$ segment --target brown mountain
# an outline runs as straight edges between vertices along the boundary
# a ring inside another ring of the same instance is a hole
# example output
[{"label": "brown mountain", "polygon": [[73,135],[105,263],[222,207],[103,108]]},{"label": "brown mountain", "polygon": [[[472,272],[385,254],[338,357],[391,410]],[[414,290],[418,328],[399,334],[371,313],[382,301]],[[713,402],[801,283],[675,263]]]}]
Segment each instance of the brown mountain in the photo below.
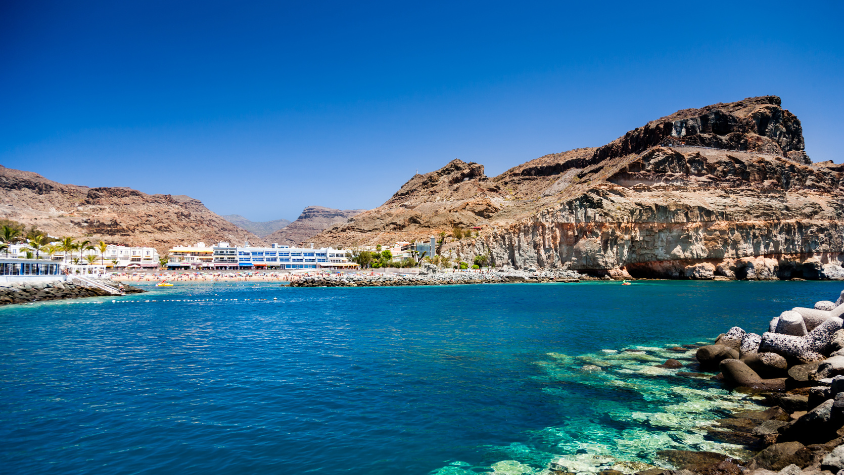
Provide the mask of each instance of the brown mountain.
[{"label": "brown mountain", "polygon": [[365,210],[342,210],[327,208],[319,206],[307,206],[296,220],[283,228],[270,234],[263,239],[269,243],[276,243],[290,245],[297,245],[305,243],[314,236],[334,225],[344,223],[350,218],[364,211]]},{"label": "brown mountain", "polygon": [[61,184],[47,179],[36,173],[0,167],[0,218],[11,219],[27,225],[33,225],[55,237],[67,236],[124,245],[155,247],[162,255],[170,247],[203,241],[210,244],[218,241],[264,243],[257,236],[227,221],[209,210],[198,200],[182,195],[149,195],[129,188],[107,187],[92,188]]},{"label": "brown mountain", "polygon": [[842,224],[844,218],[843,167],[828,162],[813,164],[805,154],[801,122],[781,106],[780,97],[767,96],[681,111],[648,123],[601,147],[579,149],[537,158],[493,178],[486,177],[482,165],[455,160],[438,171],[412,177],[386,204],[356,216],[349,223],[333,227],[314,238],[314,242],[356,245],[423,239],[443,231],[449,233],[454,226],[480,228],[479,237],[447,240],[442,252],[467,261],[478,254],[488,254],[493,264],[526,268],[571,268],[594,274],[704,278],[718,276],[753,278],[844,278]]},{"label": "brown mountain", "polygon": [[269,221],[259,222],[252,221],[240,215],[233,214],[231,215],[221,215],[222,218],[243,229],[247,230],[260,237],[265,237],[285,227],[291,223],[291,221],[285,219],[281,219]]}]

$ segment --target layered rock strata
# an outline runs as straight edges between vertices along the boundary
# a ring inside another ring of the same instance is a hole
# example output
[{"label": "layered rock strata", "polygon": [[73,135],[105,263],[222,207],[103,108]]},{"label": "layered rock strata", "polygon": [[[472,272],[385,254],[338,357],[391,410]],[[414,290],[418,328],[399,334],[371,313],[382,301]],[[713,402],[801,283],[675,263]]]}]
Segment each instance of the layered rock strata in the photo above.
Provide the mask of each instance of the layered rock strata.
[{"label": "layered rock strata", "polygon": [[[413,177],[385,204],[318,235],[315,241],[353,246],[393,240],[428,240],[428,236],[446,232],[442,253],[465,261],[485,253],[493,265],[519,268],[570,269],[593,275],[703,279],[724,278],[735,279],[844,279],[842,227],[844,208],[841,167],[831,163],[812,164],[805,153],[801,122],[772,95],[677,112],[632,131],[606,146],[544,156],[489,179],[479,164],[454,161],[439,171]],[[457,239],[450,233],[453,227],[475,228],[470,238]]]},{"label": "layered rock strata", "polygon": [[294,246],[301,245],[324,230],[334,225],[345,223],[351,218],[365,210],[342,210],[316,206],[307,206],[295,221],[274,232],[266,234],[264,238],[268,243],[276,243]]}]

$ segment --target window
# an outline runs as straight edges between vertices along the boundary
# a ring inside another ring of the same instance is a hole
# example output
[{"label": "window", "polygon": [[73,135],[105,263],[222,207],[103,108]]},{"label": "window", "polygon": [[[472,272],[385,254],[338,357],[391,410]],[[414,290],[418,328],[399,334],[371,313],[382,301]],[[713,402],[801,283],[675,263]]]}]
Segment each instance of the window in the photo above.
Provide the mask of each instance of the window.
[{"label": "window", "polygon": [[310,259],[305,259],[305,262],[315,262],[315,259],[312,259],[308,258]]},{"label": "window", "polygon": [[264,253],[262,252],[252,252],[252,255],[255,256],[264,256]]},{"label": "window", "polygon": [[279,256],[286,257],[290,256],[290,253],[288,252],[281,253],[280,251]]},{"label": "window", "polygon": [[298,253],[291,253],[291,256],[302,256],[302,253],[300,252]]},{"label": "window", "polygon": [[273,257],[269,257],[265,259],[267,260],[265,261],[270,262],[277,262],[277,258]]},{"label": "window", "polygon": [[317,262],[327,262],[327,259],[317,259]]},{"label": "window", "polygon": [[326,253],[316,253],[316,256],[319,257],[326,257]]},{"label": "window", "polygon": [[268,256],[276,256],[276,253],[274,252],[266,252],[265,255]]},{"label": "window", "polygon": [[308,253],[304,253],[304,256],[309,257],[313,257],[314,255],[314,253],[312,252]]},{"label": "window", "polygon": [[293,262],[303,262],[303,259],[293,259]]},{"label": "window", "polygon": [[279,261],[282,262],[290,262],[290,259],[288,258],[280,258]]}]

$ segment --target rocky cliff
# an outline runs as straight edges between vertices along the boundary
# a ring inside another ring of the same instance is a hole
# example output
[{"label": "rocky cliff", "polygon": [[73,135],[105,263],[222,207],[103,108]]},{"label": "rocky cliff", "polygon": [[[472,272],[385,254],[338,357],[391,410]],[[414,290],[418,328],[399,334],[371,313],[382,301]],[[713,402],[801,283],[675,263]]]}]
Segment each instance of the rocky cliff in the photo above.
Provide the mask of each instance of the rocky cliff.
[{"label": "rocky cliff", "polygon": [[801,121],[782,107],[778,97],[768,96],[680,111],[649,123],[604,146],[544,156],[514,168],[494,178],[485,177],[482,165],[455,160],[436,172],[414,176],[385,204],[321,234],[315,240],[352,245],[425,238],[443,231],[449,233],[454,226],[479,228],[479,235],[468,239],[447,238],[442,253],[464,260],[486,253],[494,265],[521,268],[567,268],[597,275],[687,278],[844,278],[842,228],[843,209],[842,167],[828,162],[813,164],[804,151]]},{"label": "rocky cliff", "polygon": [[296,220],[283,228],[268,235],[264,239],[269,243],[276,243],[290,245],[301,245],[324,230],[334,225],[345,223],[352,217],[362,212],[364,210],[340,210],[317,206],[307,206]]},{"label": "rocky cliff", "polygon": [[260,237],[265,237],[285,227],[291,223],[291,221],[284,219],[260,222],[251,221],[244,217],[236,214],[230,215],[221,215],[222,218],[241,228],[251,232]]},{"label": "rocky cliff", "polygon": [[232,224],[209,210],[199,201],[183,195],[149,195],[133,189],[104,187],[98,188],[61,184],[47,179],[35,173],[0,167],[0,217],[35,226],[55,237],[67,236],[124,245],[155,247],[162,255],[170,247],[203,241],[210,244],[221,240],[236,243],[245,241],[263,243],[257,236]]}]

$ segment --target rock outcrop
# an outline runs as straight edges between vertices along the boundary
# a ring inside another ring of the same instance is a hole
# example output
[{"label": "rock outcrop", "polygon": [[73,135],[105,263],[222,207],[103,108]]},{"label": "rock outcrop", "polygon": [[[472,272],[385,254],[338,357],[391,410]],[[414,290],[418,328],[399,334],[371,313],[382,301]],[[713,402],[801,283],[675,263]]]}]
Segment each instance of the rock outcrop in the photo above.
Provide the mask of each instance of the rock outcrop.
[{"label": "rock outcrop", "polygon": [[239,215],[234,214],[232,215],[221,215],[222,218],[241,228],[251,232],[260,237],[265,237],[285,227],[291,223],[291,221],[284,219],[260,222],[251,221],[244,217]]},{"label": "rock outcrop", "polygon": [[[364,245],[396,240],[426,240],[433,234],[448,233],[441,252],[466,261],[485,253],[493,265],[520,268],[571,269],[598,276],[635,277],[773,279],[844,279],[843,169],[832,163],[813,164],[805,154],[801,122],[781,106],[779,97],[767,96],[679,112],[649,123],[600,148],[588,148],[542,157],[514,168],[493,179],[485,176],[482,165],[455,160],[436,172],[415,176],[383,205],[322,233],[313,240],[321,244]],[[460,239],[449,236],[453,227],[474,228],[479,232]]]},{"label": "rock outcrop", "polygon": [[150,195],[128,188],[102,187],[94,188],[61,184],[47,179],[36,173],[11,169],[0,166],[0,218],[9,219],[28,225],[33,225],[52,236],[82,238],[94,241],[102,240],[112,244],[155,247],[162,256],[172,246],[192,244],[200,240],[209,243],[220,241],[239,243],[246,241],[263,243],[257,236],[227,221],[209,210],[198,200],[182,195]]},{"label": "rock outcrop", "polygon": [[345,223],[351,218],[364,210],[344,210],[334,209],[318,206],[307,206],[296,220],[283,228],[268,235],[263,239],[270,243],[276,243],[290,245],[299,245],[304,243],[324,230],[339,223]]}]

